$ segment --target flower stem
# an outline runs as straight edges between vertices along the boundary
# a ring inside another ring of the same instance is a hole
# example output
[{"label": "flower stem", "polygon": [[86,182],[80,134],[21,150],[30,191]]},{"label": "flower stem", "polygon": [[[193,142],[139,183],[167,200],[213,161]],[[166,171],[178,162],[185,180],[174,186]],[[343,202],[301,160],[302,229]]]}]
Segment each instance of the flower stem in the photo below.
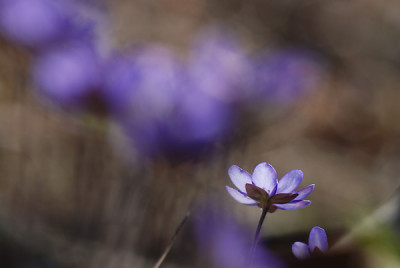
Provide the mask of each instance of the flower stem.
[{"label": "flower stem", "polygon": [[257,244],[258,244],[259,237],[262,225],[265,219],[267,213],[269,209],[268,206],[267,208],[263,208],[261,216],[259,220],[259,221],[255,235],[253,243],[250,254],[250,267],[252,266],[253,262],[253,260]]},{"label": "flower stem", "polygon": [[174,234],[171,239],[162,255],[158,260],[156,264],[152,267],[155,268],[159,268],[167,256],[173,245],[181,229],[182,229],[190,215],[190,210],[188,210],[185,215],[184,217],[176,229]]}]

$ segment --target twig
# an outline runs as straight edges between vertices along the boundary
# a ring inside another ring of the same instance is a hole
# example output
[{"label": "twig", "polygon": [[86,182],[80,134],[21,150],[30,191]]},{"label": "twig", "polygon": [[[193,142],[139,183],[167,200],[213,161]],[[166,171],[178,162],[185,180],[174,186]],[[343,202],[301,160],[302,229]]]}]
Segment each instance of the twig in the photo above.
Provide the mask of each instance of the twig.
[{"label": "twig", "polygon": [[173,245],[179,233],[185,224],[190,215],[190,208],[186,213],[184,217],[176,229],[174,234],[170,240],[166,248],[161,256],[157,262],[153,267],[154,268],[159,268],[167,256]]}]

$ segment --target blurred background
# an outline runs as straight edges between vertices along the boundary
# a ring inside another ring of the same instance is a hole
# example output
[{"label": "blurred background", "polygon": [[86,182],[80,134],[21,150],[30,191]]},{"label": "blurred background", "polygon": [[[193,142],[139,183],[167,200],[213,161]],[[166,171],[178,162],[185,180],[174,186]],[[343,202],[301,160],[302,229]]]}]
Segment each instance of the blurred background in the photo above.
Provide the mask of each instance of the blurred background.
[{"label": "blurred background", "polygon": [[305,173],[301,187],[316,183],[310,207],[291,211],[279,211],[268,215],[261,234],[262,256],[271,256],[263,267],[314,267],[309,263],[297,263],[289,249],[294,241],[307,242],[308,233],[313,226],[321,226],[327,231],[330,248],[329,263],[346,267],[397,267],[400,263],[399,217],[400,131],[400,74],[400,2],[363,0],[340,1],[250,0],[211,1],[207,0],[73,0],[0,0],[0,261],[4,267],[117,267],[154,267],[185,215],[190,214],[161,267],[235,267],[231,260],[248,252],[244,246],[230,247],[239,240],[251,242],[261,210],[236,203],[226,191],[225,185],[232,186],[227,170],[234,163],[250,173],[259,162],[267,162],[274,166],[280,178],[290,170],[300,169]]}]

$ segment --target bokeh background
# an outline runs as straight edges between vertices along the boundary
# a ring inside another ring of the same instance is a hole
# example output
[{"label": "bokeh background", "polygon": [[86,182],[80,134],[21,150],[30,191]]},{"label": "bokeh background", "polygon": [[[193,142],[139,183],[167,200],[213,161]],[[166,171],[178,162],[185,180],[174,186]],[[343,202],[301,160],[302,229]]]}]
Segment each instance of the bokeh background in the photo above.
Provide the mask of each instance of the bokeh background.
[{"label": "bokeh background", "polygon": [[[303,186],[315,183],[316,187],[310,198],[312,205],[301,210],[281,211],[268,215],[262,231],[262,242],[275,257],[296,264],[289,249],[294,241],[306,242],[309,230],[317,225],[326,229],[332,251],[353,261],[352,267],[396,267],[400,264],[399,227],[400,121],[400,3],[396,1],[353,0],[349,1],[247,0],[157,0],[71,1],[75,25],[85,29],[60,36],[70,30],[62,22],[48,40],[39,33],[55,21],[43,19],[43,25],[29,22],[30,9],[37,8],[18,0],[23,8],[11,7],[14,1],[2,0],[0,4],[1,19],[0,56],[0,261],[4,267],[151,267],[156,263],[185,215],[191,213],[161,267],[221,267],[221,263],[205,250],[197,237],[196,226],[209,224],[209,237],[216,234],[214,222],[224,215],[220,222],[236,222],[252,235],[259,218],[259,209],[238,204],[226,192],[225,185],[231,185],[227,171],[233,163],[250,172],[261,162],[273,164],[280,178],[289,170],[300,169],[304,172]],[[64,53],[56,50],[71,41],[89,42],[97,53],[94,61],[82,48]],[[45,61],[60,56],[78,60],[77,66],[58,68]],[[120,60],[135,60],[135,75],[146,78],[139,85]],[[171,87],[171,77],[186,93],[165,92],[163,87]],[[123,89],[136,90],[139,95],[128,95]],[[102,70],[92,74],[93,61]],[[175,59],[183,64],[176,67]]]}]

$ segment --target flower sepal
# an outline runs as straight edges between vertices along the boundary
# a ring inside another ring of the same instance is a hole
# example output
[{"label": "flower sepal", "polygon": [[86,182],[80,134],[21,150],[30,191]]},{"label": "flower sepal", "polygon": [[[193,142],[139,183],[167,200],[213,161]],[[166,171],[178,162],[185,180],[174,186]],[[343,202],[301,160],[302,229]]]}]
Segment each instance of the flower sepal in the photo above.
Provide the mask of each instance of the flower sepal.
[{"label": "flower sepal", "polygon": [[257,206],[263,209],[266,209],[271,213],[275,212],[277,208],[273,205],[275,204],[285,204],[290,202],[295,199],[298,195],[297,193],[280,193],[269,197],[268,193],[263,189],[259,187],[252,184],[247,183],[245,186],[246,192],[249,197],[258,202]]},{"label": "flower sepal", "polygon": [[263,189],[252,184],[247,183],[245,186],[247,195],[254,200],[258,202],[257,206],[258,205],[261,208],[265,209],[268,207],[269,199],[270,199],[268,193]]},{"label": "flower sepal", "polygon": [[296,193],[280,193],[271,197],[269,201],[270,205],[277,204],[284,204],[288,203],[296,198],[299,195]]},{"label": "flower sepal", "polygon": [[317,247],[315,247],[311,254],[311,256],[317,257],[320,256],[324,256],[324,253]]}]

